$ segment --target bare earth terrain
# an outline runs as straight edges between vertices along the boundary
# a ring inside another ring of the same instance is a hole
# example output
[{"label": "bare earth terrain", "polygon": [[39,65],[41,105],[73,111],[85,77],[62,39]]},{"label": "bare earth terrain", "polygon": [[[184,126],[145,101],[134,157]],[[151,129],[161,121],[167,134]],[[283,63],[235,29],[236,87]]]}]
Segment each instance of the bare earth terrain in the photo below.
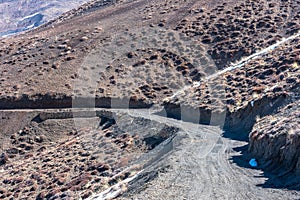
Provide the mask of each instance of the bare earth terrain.
[{"label": "bare earth terrain", "polygon": [[[129,0],[115,1],[93,0],[33,30],[0,40],[0,173],[0,199],[197,199],[300,199],[300,193],[300,129],[299,125],[300,61],[300,4],[298,0],[291,1],[255,0],[238,1],[154,0]],[[255,158],[259,166],[253,168],[248,163],[251,158]]]}]

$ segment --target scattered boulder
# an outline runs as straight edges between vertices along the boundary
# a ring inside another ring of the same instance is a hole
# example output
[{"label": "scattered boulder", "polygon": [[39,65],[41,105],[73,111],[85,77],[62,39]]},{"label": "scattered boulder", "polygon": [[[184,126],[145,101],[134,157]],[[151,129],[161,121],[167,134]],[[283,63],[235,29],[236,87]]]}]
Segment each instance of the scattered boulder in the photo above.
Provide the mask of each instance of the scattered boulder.
[{"label": "scattered boulder", "polygon": [[86,36],[84,36],[80,38],[81,43],[82,42],[88,40],[88,37]]}]

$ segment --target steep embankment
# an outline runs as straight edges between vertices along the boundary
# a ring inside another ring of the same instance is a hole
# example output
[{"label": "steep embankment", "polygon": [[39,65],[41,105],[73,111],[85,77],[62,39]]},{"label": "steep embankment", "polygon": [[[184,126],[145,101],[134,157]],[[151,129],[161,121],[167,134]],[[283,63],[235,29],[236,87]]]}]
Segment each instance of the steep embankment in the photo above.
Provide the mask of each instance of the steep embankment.
[{"label": "steep embankment", "polygon": [[[107,188],[135,175],[152,158],[146,155],[161,143],[177,133],[179,129],[162,123],[139,117],[133,117],[122,113],[100,110],[96,112],[88,111],[32,111],[28,110],[22,114],[30,119],[17,131],[0,139],[6,143],[1,143],[0,168],[2,179],[0,183],[0,199],[7,199],[14,198],[19,199],[23,198],[46,199],[60,198],[85,199],[94,193],[101,192]],[[17,111],[2,111],[0,115],[10,115],[12,121]]]},{"label": "steep embankment", "polygon": [[257,157],[262,167],[266,169],[283,180],[287,180],[285,184],[279,184],[278,187],[290,187],[295,189],[299,189],[300,185],[297,179],[300,172],[300,153],[299,149],[300,145],[300,135],[299,133],[300,129],[299,125],[300,123],[299,100],[280,109],[276,114],[264,117],[258,120],[250,134],[249,139],[250,140],[249,151],[253,156]]},{"label": "steep embankment", "polygon": [[[267,123],[269,116],[255,124],[258,116],[274,115],[281,106],[298,101],[299,95],[299,37],[280,44],[275,50],[267,48],[284,38],[295,34],[299,29],[299,1],[258,0],[254,1],[209,1],[187,0],[182,1],[162,0],[129,0],[125,1],[94,1],[69,12],[55,20],[32,31],[13,37],[0,39],[0,109],[32,109],[85,107],[126,108],[148,108],[155,104],[162,104],[165,108],[162,113],[175,118],[193,122],[198,124],[187,123],[185,127],[186,139],[165,164],[175,167],[171,173],[163,172],[167,179],[156,179],[150,183],[152,193],[145,194],[150,190],[142,190],[137,196],[162,199],[165,193],[169,199],[174,199],[174,193],[193,198],[203,195],[203,198],[222,198],[227,194],[227,198],[255,198],[254,194],[259,193],[261,199],[269,196],[277,200],[292,193],[288,191],[265,190],[255,185],[264,183],[264,179],[258,183],[253,177],[258,175],[250,170],[234,168],[240,172],[230,172],[231,164],[227,162],[234,154],[227,153],[248,139],[248,134],[253,127],[259,127]],[[9,155],[2,154],[1,160],[7,181],[1,183],[9,186],[13,191],[2,190],[6,197],[31,195],[36,197],[36,191],[45,192],[39,196],[70,195],[69,190],[85,191],[86,187],[93,187],[87,184],[97,172],[94,165],[90,175],[82,176],[79,169],[85,171],[93,157],[83,158],[86,152],[79,151],[81,142],[97,146],[92,138],[103,139],[107,144],[107,148],[101,149],[107,157],[109,146],[113,145],[116,154],[123,151],[120,145],[133,140],[133,137],[118,138],[111,134],[105,135],[105,130],[118,133],[119,124],[114,124],[112,119],[100,124],[97,137],[91,132],[74,135],[63,132],[65,123],[70,128],[75,124],[69,119],[46,119],[25,117],[23,111],[17,110],[18,114],[2,114],[3,121],[15,123],[17,116],[24,120],[22,124],[12,125],[14,129],[21,126],[26,122],[29,127],[18,132],[14,130],[1,130],[1,137],[6,139],[10,145],[17,145]],[[299,151],[297,145],[291,145],[290,140],[297,144],[298,132],[287,134],[281,127],[280,122],[275,122],[282,133],[272,137],[268,127],[260,132],[254,128],[250,138],[250,152],[262,161],[271,160],[271,164],[266,169],[275,164],[285,167],[292,164],[289,172],[297,172],[299,165],[291,159],[297,156]],[[24,162],[25,170],[36,177],[30,169],[35,165],[43,175],[31,187],[21,191],[27,179],[8,179],[11,174],[19,174],[14,169],[13,163]],[[62,164],[61,155],[67,156],[64,148],[76,154],[70,157],[70,170],[65,174],[68,178],[75,171],[74,177],[63,181],[58,180],[55,172],[50,170],[48,174],[41,169],[44,165],[59,171],[63,170],[51,162],[52,157]],[[45,139],[45,144],[50,152],[61,151],[51,154],[36,151],[41,139],[34,140],[37,133],[47,134],[53,132],[55,141]],[[198,123],[214,125],[225,127],[224,140],[218,135],[213,134]],[[237,67],[232,67],[230,62],[235,62],[266,48],[267,52]],[[292,113],[283,112],[287,107],[274,116],[283,116],[297,124],[297,117]],[[99,182],[113,186],[116,182],[102,174]],[[41,161],[27,153],[32,150],[44,159]],[[144,132],[142,126],[153,128],[138,121],[138,132]],[[277,153],[281,159],[275,159],[263,151]],[[139,145],[134,145],[125,150],[139,152]],[[238,139],[238,145],[231,145],[229,139]],[[158,175],[156,169],[149,167],[150,174]],[[278,140],[285,150],[277,150]],[[248,166],[248,160],[242,160],[243,167]],[[80,188],[72,186],[73,182],[80,184]],[[197,185],[200,181],[203,188],[199,190]],[[266,149],[261,148],[266,143],[270,144]],[[295,124],[290,130],[298,130]],[[239,189],[235,192],[232,183]],[[161,116],[150,116],[162,120]],[[166,119],[167,123],[172,123],[172,119]],[[69,144],[69,139],[77,142]],[[57,146],[61,142],[68,145]],[[42,187],[47,182],[49,188]],[[180,177],[174,183],[174,177]],[[68,180],[75,180],[69,185]],[[205,156],[200,155],[203,149]],[[250,183],[246,181],[252,176]],[[132,124],[125,124],[130,128]],[[184,190],[177,189],[184,186]],[[175,120],[175,124],[181,124]]]}]

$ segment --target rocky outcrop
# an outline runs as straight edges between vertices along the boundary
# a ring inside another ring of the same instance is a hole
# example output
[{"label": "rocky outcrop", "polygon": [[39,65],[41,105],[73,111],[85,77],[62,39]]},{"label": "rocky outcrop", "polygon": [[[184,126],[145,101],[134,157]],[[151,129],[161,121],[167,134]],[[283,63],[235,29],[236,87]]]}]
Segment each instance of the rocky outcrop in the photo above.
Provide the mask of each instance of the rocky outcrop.
[{"label": "rocky outcrop", "polygon": [[300,174],[300,120],[299,101],[289,104],[289,105],[279,110],[277,114],[269,116],[263,118],[258,120],[249,136],[249,150],[252,155],[258,158],[261,163],[260,164],[265,167],[269,171],[279,174],[279,176],[285,175],[291,172]]}]

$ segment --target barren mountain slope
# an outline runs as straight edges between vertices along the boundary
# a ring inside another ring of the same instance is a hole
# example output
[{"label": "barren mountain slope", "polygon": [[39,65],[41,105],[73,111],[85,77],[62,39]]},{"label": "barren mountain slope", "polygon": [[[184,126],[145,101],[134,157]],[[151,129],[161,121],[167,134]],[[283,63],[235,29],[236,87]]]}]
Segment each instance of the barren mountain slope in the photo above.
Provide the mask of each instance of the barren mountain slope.
[{"label": "barren mountain slope", "polygon": [[[140,88],[144,83],[138,80],[140,76],[126,77],[122,71],[133,66],[132,73],[136,73],[154,62],[158,69],[150,68],[156,74],[156,70],[163,74],[170,69],[173,74],[183,80],[185,85],[189,85],[193,81],[198,81],[206,74],[213,74],[217,69],[225,67],[220,65],[219,61],[224,64],[232,61],[231,56],[219,59],[211,53],[210,49],[218,50],[214,42],[205,42],[198,36],[190,36],[186,43],[183,35],[171,29],[178,29],[180,19],[184,17],[188,19],[202,14],[194,9],[206,8],[206,13],[213,13],[219,10],[229,14],[218,14],[219,18],[226,27],[233,25],[238,29],[245,30],[245,33],[233,37],[231,33],[235,30],[227,30],[220,29],[220,33],[205,28],[204,20],[199,19],[199,23],[190,26],[203,28],[215,37],[225,34],[223,41],[233,41],[227,44],[221,45],[222,52],[229,52],[239,59],[272,44],[281,37],[292,34],[291,32],[283,32],[281,28],[272,31],[269,38],[274,42],[265,43],[265,38],[259,43],[257,33],[264,37],[266,32],[264,28],[253,28],[253,33],[248,31],[246,24],[254,24],[250,22],[233,22],[240,18],[241,6],[225,3],[213,3],[193,1],[180,2],[172,1],[162,4],[157,2],[131,1],[87,13],[83,16],[78,16],[65,21],[53,23],[34,32],[19,36],[15,38],[3,39],[0,52],[1,60],[1,85],[4,89],[1,95],[5,100],[16,96],[19,101],[26,99],[33,99],[35,95],[48,93],[48,100],[55,96],[60,99],[64,96],[70,97],[74,91],[81,95],[84,85],[74,89],[74,81],[81,84],[77,79],[84,74],[90,74],[101,73],[101,77],[88,77],[93,85],[88,92],[95,93],[100,97],[124,96],[131,97],[147,104],[155,102],[162,102],[162,96],[156,97],[148,93],[158,92],[153,89],[157,83],[166,97],[171,95],[183,85],[179,83],[158,83],[153,80],[147,81],[150,88],[148,92]],[[255,10],[258,4],[265,5],[261,8],[257,8],[261,14],[250,15],[247,20],[259,21],[260,18],[275,17],[274,14],[269,14],[265,11],[270,7],[277,12],[297,18],[296,6],[292,3],[285,2],[287,9],[281,10],[282,5],[263,1],[264,3],[253,2],[248,5]],[[123,90],[122,78],[135,83],[130,90],[131,94],[122,95],[116,91]],[[252,50],[245,54],[232,51],[242,47],[248,34],[247,47],[253,46]],[[142,59],[138,52],[135,59],[135,51],[140,51],[139,48],[146,50],[156,48],[149,55],[147,59]],[[87,60],[93,59],[103,60],[98,67],[90,66]],[[109,69],[108,65],[115,63],[123,64],[122,70]],[[211,18],[210,26],[220,27],[214,17],[205,16],[207,21]],[[120,50],[116,52],[124,35],[127,39]],[[157,50],[159,50],[163,59],[155,59]],[[293,18],[289,17],[281,23],[288,24]],[[188,44],[197,45],[197,48],[193,47],[182,49]],[[160,49],[170,51],[170,55],[165,55]],[[174,38],[168,38],[169,32],[174,32]],[[264,23],[272,27],[273,21]],[[132,53],[133,59],[128,58],[128,53]],[[104,58],[113,54],[118,53],[111,58]],[[293,23],[298,24],[300,20],[293,20]],[[170,58],[171,53],[178,58]],[[108,46],[106,53],[101,52]],[[293,32],[297,32],[298,28],[293,28]],[[135,40],[133,38],[143,38],[143,42],[139,39]],[[70,106],[70,102],[65,102],[66,106]],[[188,55],[192,51],[195,56]],[[135,44],[137,47],[128,47]],[[154,37],[158,42],[153,42]],[[91,54],[97,54],[93,58]],[[114,90],[114,92],[105,90]]]},{"label": "barren mountain slope", "polygon": [[[271,199],[295,199],[299,193],[299,144],[298,109],[300,80],[299,33],[300,26],[299,1],[251,0],[244,1],[154,0],[133,0],[111,1],[95,0],[74,9],[34,30],[0,40],[0,94],[1,138],[0,169],[4,179],[0,183],[0,198],[16,198],[51,199],[68,197],[72,199],[87,198],[92,195],[104,199],[124,194],[122,198],[175,199],[196,199],[199,195],[205,199],[215,199],[254,198],[263,199],[267,196]],[[258,159],[259,169],[248,169],[248,160],[253,157]],[[276,190],[272,188],[284,187],[292,190]],[[106,111],[107,107],[120,110]],[[91,109],[101,107],[101,111]]]}]

